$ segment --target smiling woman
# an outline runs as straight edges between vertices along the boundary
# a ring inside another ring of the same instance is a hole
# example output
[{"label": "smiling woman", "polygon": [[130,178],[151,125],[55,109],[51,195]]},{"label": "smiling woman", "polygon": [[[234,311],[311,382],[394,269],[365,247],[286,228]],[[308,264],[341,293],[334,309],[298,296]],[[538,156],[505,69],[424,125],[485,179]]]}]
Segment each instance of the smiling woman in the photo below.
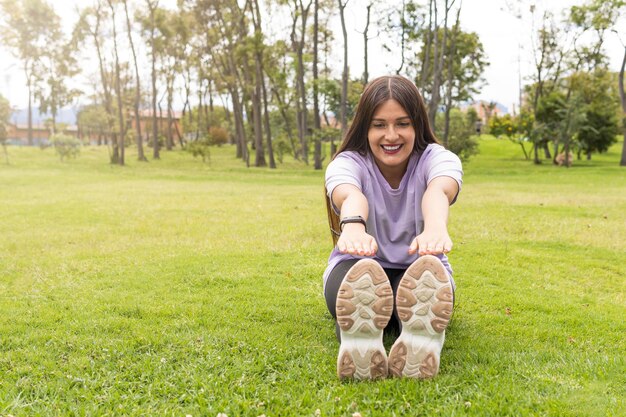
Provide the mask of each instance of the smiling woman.
[{"label": "smiling woman", "polygon": [[[339,223],[339,230],[324,276],[324,291],[328,309],[336,320],[336,331],[340,342],[337,369],[339,378],[372,379],[391,375],[430,379],[438,372],[445,331],[452,313],[454,282],[446,254],[453,248],[447,229],[448,210],[459,192],[462,180],[462,170],[459,158],[438,144],[429,124],[423,100],[414,83],[400,76],[385,76],[373,80],[365,89],[360,99],[354,120],[336,156],[327,168],[326,181],[330,225]],[[382,341],[384,330],[393,333],[402,330],[387,357]]]}]

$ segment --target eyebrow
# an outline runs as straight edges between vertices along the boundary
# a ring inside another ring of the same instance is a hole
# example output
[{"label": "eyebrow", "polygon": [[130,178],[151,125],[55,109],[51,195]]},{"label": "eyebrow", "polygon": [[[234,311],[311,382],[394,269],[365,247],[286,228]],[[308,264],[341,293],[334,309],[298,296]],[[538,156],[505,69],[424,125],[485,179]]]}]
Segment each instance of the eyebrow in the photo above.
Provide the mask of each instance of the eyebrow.
[{"label": "eyebrow", "polygon": [[[396,121],[402,120],[405,119],[410,119],[410,116],[404,116],[396,119]],[[386,121],[386,119],[380,118],[372,118],[372,121]]]}]

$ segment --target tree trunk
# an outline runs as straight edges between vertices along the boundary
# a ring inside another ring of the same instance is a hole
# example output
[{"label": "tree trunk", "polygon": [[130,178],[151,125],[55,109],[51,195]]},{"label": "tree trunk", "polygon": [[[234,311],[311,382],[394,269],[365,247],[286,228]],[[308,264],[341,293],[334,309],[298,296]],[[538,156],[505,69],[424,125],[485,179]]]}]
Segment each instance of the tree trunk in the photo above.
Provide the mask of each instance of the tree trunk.
[{"label": "tree trunk", "polygon": [[622,104],[622,133],[624,136],[624,142],[622,145],[622,158],[620,161],[620,166],[626,166],[626,93],[624,93],[624,70],[626,67],[626,47],[624,47],[624,59],[622,59],[622,65],[619,71],[619,82],[618,80],[619,88],[619,97]]},{"label": "tree trunk", "polygon": [[433,30],[432,29],[432,8],[434,0],[429,0],[429,20],[428,29],[426,32],[426,39],[424,45],[424,56],[421,69],[420,70],[420,77],[418,85],[420,91],[424,89],[428,76],[430,65],[430,53],[432,45]]},{"label": "tree trunk", "polygon": [[119,157],[118,164],[124,166],[125,150],[125,130],[123,114],[123,108],[121,88],[120,71],[116,32],[115,15],[115,8],[112,0],[108,0],[108,3],[111,10],[111,17],[113,33],[113,38],[115,62],[115,90],[117,99],[118,111],[118,118],[119,134],[118,138],[119,144]]},{"label": "tree trunk", "polygon": [[369,42],[368,33],[370,24],[370,20],[371,10],[373,3],[369,3],[366,7],[366,23],[365,28],[363,33],[364,47],[364,65],[363,80],[363,84],[366,85],[369,79],[368,62],[368,40]]},{"label": "tree trunk", "polygon": [[166,150],[171,151],[174,145],[172,125],[173,121],[172,113],[173,99],[173,81],[174,75],[170,74],[167,81],[167,135]]},{"label": "tree trunk", "polygon": [[322,170],[322,138],[320,137],[321,125],[319,103],[319,92],[318,83],[319,79],[318,66],[319,52],[318,48],[319,24],[319,0],[315,0],[314,7],[313,52],[313,102],[314,124],[315,135],[314,152],[314,169],[318,170]]},{"label": "tree trunk", "polygon": [[245,129],[243,117],[243,104],[242,104],[236,87],[231,87],[231,96],[233,103],[233,111],[234,115],[237,134],[241,149],[241,158],[246,162],[246,166],[249,167],[249,154],[245,137]]},{"label": "tree trunk", "polygon": [[[436,114],[439,106],[440,98],[440,87],[443,64],[443,60],[445,53],[445,48],[447,41],[447,34],[448,32],[447,23],[449,11],[449,0],[445,0],[444,30],[441,44],[441,48],[439,48],[438,35],[438,27],[436,22],[435,25],[434,60],[433,83],[431,93],[431,99],[429,103],[429,120],[432,128],[436,127]],[[435,1],[435,21],[437,17],[437,7]]]},{"label": "tree trunk", "polygon": [[452,95],[453,81],[454,63],[456,52],[456,40],[459,28],[460,12],[460,6],[457,12],[456,21],[453,29],[450,50],[447,59],[448,59],[447,78],[447,88],[445,100],[445,113],[443,143],[444,147],[448,148],[449,144],[450,118],[450,114],[452,106]]},{"label": "tree trunk", "polygon": [[402,3],[400,23],[401,27],[400,51],[401,60],[400,61],[400,65],[396,71],[396,75],[400,74],[404,66],[405,62],[406,38],[406,34],[407,28],[405,16],[406,10],[406,2],[403,0]]},{"label": "tree trunk", "polygon": [[[253,16],[255,31],[255,44],[254,53],[255,75],[254,92],[252,96],[254,111],[254,123],[256,150],[255,166],[260,167],[267,166],[264,149],[263,140],[263,115],[262,111],[263,103],[264,78],[263,73],[263,50],[261,24],[261,17],[257,0],[253,0],[252,4],[254,11]],[[266,132],[269,124],[265,123]]]},{"label": "tree trunk", "polygon": [[[272,144],[272,138],[270,120],[268,108],[268,96],[265,81],[264,72],[263,45],[257,45],[255,57],[255,61],[257,64],[257,73],[258,81],[261,87],[261,92],[263,107],[263,121],[266,138],[266,144],[268,149],[269,165],[272,170],[276,168]],[[256,30],[261,31],[261,17],[259,5],[257,0],[254,0],[253,4],[255,9],[256,20],[255,22]]]},{"label": "tree trunk", "polygon": [[143,142],[140,119],[140,102],[141,98],[140,79],[138,68],[136,53],[132,36],[131,24],[128,11],[127,0],[123,0],[129,41],[131,49],[135,72],[136,86],[134,104],[135,127],[137,136],[136,141],[138,156],[138,161],[147,161],[147,160],[144,154],[143,146]]},{"label": "tree trunk", "polygon": [[[196,119],[196,142],[200,139],[204,121],[202,117],[202,112],[203,102],[202,95],[203,97],[202,90],[202,84],[204,80],[201,77],[199,80],[198,92],[197,90],[198,96],[197,116]],[[238,157],[242,156],[239,153],[237,156]]]},{"label": "tree trunk", "polygon": [[113,131],[114,116],[112,106],[112,100],[109,85],[106,74],[104,61],[99,38],[100,17],[103,15],[99,4],[95,12],[96,20],[94,29],[91,31],[94,41],[98,58],[100,75],[105,99],[105,110],[108,116],[108,133],[111,139],[106,141],[111,143],[112,151],[110,157],[110,162],[117,165],[119,158],[117,135]]},{"label": "tree trunk", "polygon": [[28,123],[27,142],[29,146],[33,146],[34,142],[33,137],[32,114],[32,83],[31,78],[28,72],[25,67],[26,79],[27,79],[28,99]]},{"label": "tree trunk", "polygon": [[155,10],[158,4],[158,1],[154,3],[148,1],[148,5],[150,13],[151,31],[151,60],[152,58],[151,67],[152,95],[152,118],[153,152],[153,159],[160,159],[159,145],[158,141],[159,139],[159,135],[157,121],[157,92],[156,81],[157,77],[156,70],[156,58],[155,35]]},{"label": "tree trunk", "polygon": [[345,10],[348,0],[344,3],[340,0],[338,0],[342,30],[344,49],[343,60],[344,58],[342,77],[342,90],[340,108],[340,114],[342,138],[343,140],[347,132],[347,96],[349,72],[348,65],[348,42],[345,18]]},{"label": "tree trunk", "polygon": [[301,0],[299,0],[299,4],[301,15],[301,33],[297,48],[297,80],[300,99],[299,116],[300,116],[299,125],[299,137],[300,141],[302,158],[306,165],[308,162],[308,143],[307,139],[308,135],[308,119],[307,104],[306,89],[304,77],[304,45],[306,33],[306,24],[307,18],[312,2],[311,0],[305,8]]}]

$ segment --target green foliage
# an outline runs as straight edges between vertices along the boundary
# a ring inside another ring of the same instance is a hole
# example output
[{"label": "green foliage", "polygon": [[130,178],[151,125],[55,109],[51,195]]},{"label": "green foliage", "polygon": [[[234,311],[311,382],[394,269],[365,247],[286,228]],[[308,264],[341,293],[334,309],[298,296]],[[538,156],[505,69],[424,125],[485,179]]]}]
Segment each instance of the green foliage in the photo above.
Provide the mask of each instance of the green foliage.
[{"label": "green foliage", "polygon": [[[475,131],[476,113],[463,113],[459,109],[453,108],[450,112],[450,125],[448,139],[448,149],[458,155],[461,160],[468,161],[472,155],[478,154],[478,144]],[[438,127],[436,133],[439,138],[443,138],[444,114],[438,112],[436,126]]]},{"label": "green foliage", "polygon": [[[321,78],[319,81],[319,92],[323,108],[332,113],[339,119],[341,100],[341,80],[337,79]],[[361,79],[356,79],[354,80],[349,80],[348,85],[347,119],[350,120],[354,117],[355,110],[364,87]]]},{"label": "green foliage", "polygon": [[[442,87],[445,91],[448,87],[446,82],[449,70],[448,62],[450,58],[449,54],[454,35],[456,37],[455,44],[455,53],[452,68],[453,79],[452,88],[452,101],[456,104],[468,101],[478,92],[483,82],[482,75],[488,63],[478,34],[471,32],[464,32],[459,29],[448,33],[444,57],[445,64],[441,75]],[[424,96],[428,99],[432,90],[433,78],[432,69],[434,65],[434,51],[431,45],[428,64],[431,69],[424,79],[419,79],[419,73],[416,78]],[[422,48],[417,56],[419,63],[414,68],[421,68],[425,59],[426,49]],[[425,43],[427,36],[433,36],[433,33],[419,29],[420,42]],[[443,28],[439,28],[438,38],[443,40]],[[418,30],[419,26],[412,30]],[[443,96],[447,95],[444,91]]]},{"label": "green foliage", "polygon": [[272,144],[274,154],[278,162],[281,164],[283,163],[285,155],[292,155],[292,149],[285,134],[280,134],[273,139]]},{"label": "green foliage", "polygon": [[188,142],[185,147],[185,150],[191,153],[194,158],[201,157],[203,163],[210,163],[211,159],[210,145],[207,138]]},{"label": "green foliage", "polygon": [[62,161],[73,158],[75,158],[80,154],[81,143],[79,139],[73,136],[62,134],[55,134],[50,137],[50,142],[52,146],[54,146],[56,152]]},{"label": "green foliage", "polygon": [[[222,130],[225,130],[228,136],[230,127],[226,115],[226,110],[221,106],[214,106],[212,112],[203,107],[201,110],[197,107],[192,108],[191,111],[186,114],[184,118],[181,119],[183,131],[187,133],[187,135],[195,137],[195,133],[199,130],[201,136],[210,135],[210,129],[213,127],[217,127],[221,128],[218,134],[220,137],[218,141],[222,139]],[[200,118],[200,125],[198,128],[198,121],[199,111],[201,111]],[[221,143],[227,143],[228,139],[227,135],[226,142]]]}]

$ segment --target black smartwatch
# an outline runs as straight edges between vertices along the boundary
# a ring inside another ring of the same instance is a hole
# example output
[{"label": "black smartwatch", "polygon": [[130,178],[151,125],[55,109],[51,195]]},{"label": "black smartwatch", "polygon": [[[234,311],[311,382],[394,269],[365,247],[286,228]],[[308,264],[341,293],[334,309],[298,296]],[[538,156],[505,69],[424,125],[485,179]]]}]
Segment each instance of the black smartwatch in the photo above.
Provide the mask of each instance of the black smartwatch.
[{"label": "black smartwatch", "polygon": [[349,216],[351,217],[346,217],[340,220],[340,230],[343,230],[343,226],[346,224],[351,223],[358,223],[362,224],[365,228],[366,233],[367,232],[367,228],[366,221],[362,216]]}]

